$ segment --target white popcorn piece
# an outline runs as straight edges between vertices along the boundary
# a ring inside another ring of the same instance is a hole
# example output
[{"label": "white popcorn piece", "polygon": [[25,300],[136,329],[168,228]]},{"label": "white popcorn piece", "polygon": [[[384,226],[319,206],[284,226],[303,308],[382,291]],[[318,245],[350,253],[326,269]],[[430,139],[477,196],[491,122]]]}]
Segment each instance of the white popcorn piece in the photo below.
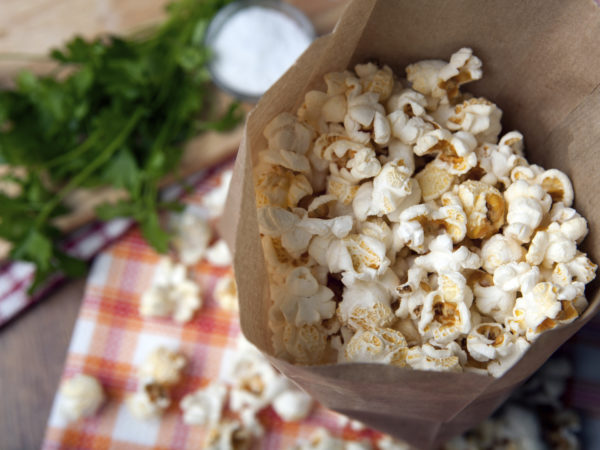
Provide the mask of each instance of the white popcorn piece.
[{"label": "white popcorn piece", "polygon": [[481,181],[468,180],[459,185],[457,189],[457,193],[467,217],[467,236],[472,239],[485,239],[496,233],[501,228],[504,223],[505,211],[505,202],[501,193],[495,188]]},{"label": "white popcorn piece", "polygon": [[339,95],[329,96],[324,103],[321,109],[322,119],[327,123],[342,123],[347,112],[347,102],[345,96],[341,94],[337,94]]},{"label": "white popcorn piece", "polygon": [[503,233],[508,236],[512,237],[522,243],[528,243],[530,240],[534,231],[540,224],[545,214],[549,212],[552,200],[549,194],[540,186],[535,184],[531,184],[523,179],[516,179],[503,194],[508,207],[506,220],[508,225],[504,228]]},{"label": "white popcorn piece", "polygon": [[371,213],[381,217],[383,215],[392,213],[403,203],[404,199],[412,193],[413,185],[410,181],[412,174],[408,167],[404,166],[400,161],[391,161],[386,163],[378,174],[374,177],[373,182]]},{"label": "white popcorn piece", "polygon": [[300,121],[309,125],[312,129],[320,131],[324,130],[326,128],[322,116],[322,109],[329,97],[327,94],[321,91],[312,90],[305,93],[304,101],[297,111],[297,116]]},{"label": "white popcorn piece", "polygon": [[227,244],[223,239],[220,239],[208,248],[206,252],[205,257],[208,262],[214,266],[223,267],[231,266],[232,262],[232,257]]},{"label": "white popcorn piece", "polygon": [[336,197],[338,201],[345,205],[351,205],[354,198],[360,186],[354,182],[349,181],[342,176],[331,174],[328,178],[326,191],[328,195],[332,195]]},{"label": "white popcorn piece", "polygon": [[355,72],[359,77],[363,91],[378,94],[378,98],[379,102],[384,102],[389,98],[392,92],[394,84],[394,78],[392,70],[389,66],[385,65],[381,68],[372,63],[367,63],[365,64],[359,64],[355,66]]},{"label": "white popcorn piece", "polygon": [[384,243],[368,235],[358,234],[352,233],[342,239],[333,241],[328,250],[327,261],[327,265],[332,273],[342,272],[342,281],[346,286],[351,285],[356,279],[367,280],[371,280],[384,273],[389,266],[390,262],[386,255],[386,248]]},{"label": "white popcorn piece", "polygon": [[506,291],[502,289],[494,284],[492,275],[488,273],[476,271],[471,277],[470,281],[474,297],[474,303],[477,309],[480,313],[492,317],[497,323],[504,323],[507,318],[512,315],[514,304],[516,297],[516,291]]},{"label": "white popcorn piece", "polygon": [[399,320],[393,324],[391,328],[400,332],[405,338],[408,346],[412,347],[413,346],[422,344],[422,339],[417,326],[416,322],[410,318],[399,319]]},{"label": "white popcorn piece", "polygon": [[408,114],[401,108],[390,113],[387,117],[390,127],[391,136],[392,136],[404,144],[413,145],[426,134],[433,131],[435,127],[432,121],[428,116],[412,116]]},{"label": "white popcorn piece", "polygon": [[299,122],[295,116],[289,113],[284,112],[276,116],[265,128],[263,133],[268,142],[268,148],[272,150],[278,150],[282,149],[292,151],[301,154],[306,154],[314,137],[314,132]]},{"label": "white popcorn piece", "polygon": [[353,284],[345,288],[342,296],[342,300],[339,304],[337,310],[337,314],[341,321],[346,324],[355,329],[361,329],[387,327],[396,319],[390,305],[391,299],[391,294],[384,286],[374,281],[366,281],[356,280]]},{"label": "white popcorn piece", "polygon": [[487,272],[493,274],[496,269],[500,266],[512,262],[516,262],[523,261],[525,257],[525,249],[521,246],[519,242],[512,238],[499,234],[495,234],[483,242],[481,250],[482,266]]},{"label": "white popcorn piece", "polygon": [[415,259],[416,265],[431,272],[441,273],[446,272],[457,272],[466,269],[478,269],[481,265],[481,261],[479,255],[470,251],[466,246],[461,246],[454,251],[452,239],[446,234],[441,234],[430,242],[429,247],[430,252]]},{"label": "white popcorn piece", "polygon": [[561,232],[569,239],[575,241],[579,244],[584,239],[588,232],[587,221],[578,213],[573,209],[565,206],[560,202],[554,204],[550,212],[550,220],[553,222],[557,222],[560,226]]},{"label": "white popcorn piece", "polygon": [[437,348],[429,344],[424,344],[421,346],[416,346],[409,348],[406,358],[407,363],[414,369],[420,370],[431,371],[456,372],[461,372],[462,369],[459,363],[459,358],[453,354],[451,350]]},{"label": "white popcorn piece", "polygon": [[168,257],[162,257],[156,268],[153,284],[141,295],[139,310],[141,317],[170,317],[178,323],[184,323],[190,321],[195,313],[202,305],[202,299],[198,285],[186,277],[186,269],[183,265],[175,263]]},{"label": "white popcorn piece", "polygon": [[557,169],[549,169],[536,177],[536,182],[541,185],[544,190],[551,196],[553,202],[557,203],[559,202],[568,208],[572,205],[574,198],[574,192],[572,184],[568,176],[559,170]]},{"label": "white popcorn piece", "polygon": [[575,257],[577,250],[576,240],[572,240],[561,231],[561,227],[558,223],[554,222],[548,226],[547,231],[537,231],[534,235],[529,247],[526,257],[527,262],[533,265],[542,265],[547,268],[552,268],[555,263],[564,263],[570,261]]},{"label": "white popcorn piece", "polygon": [[168,349],[164,347],[158,347],[148,355],[148,356],[140,367],[138,372],[141,379],[151,381],[167,387],[177,384],[181,378],[181,372],[186,364],[186,360],[184,356],[177,352]]},{"label": "white popcorn piece", "polygon": [[306,175],[310,173],[311,169],[309,161],[305,155],[297,153],[293,151],[281,149],[267,149],[259,153],[259,157],[261,161],[275,166],[279,166],[292,171],[302,173]]},{"label": "white popcorn piece", "polygon": [[509,338],[509,343],[502,350],[498,351],[498,355],[495,360],[490,361],[487,367],[489,374],[495,377],[501,377],[521,359],[530,346],[526,339],[522,337],[516,337],[513,335],[506,333],[505,335],[505,339]]},{"label": "white popcorn piece", "polygon": [[446,168],[436,164],[435,160],[426,165],[422,170],[415,175],[415,178],[418,182],[423,200],[427,202],[428,201],[435,200],[439,198],[453,186],[456,180],[456,176],[451,174]]},{"label": "white popcorn piece", "polygon": [[440,71],[448,64],[444,61],[440,60],[424,60],[408,65],[406,68],[406,73],[408,81],[412,83],[412,88],[417,91],[423,94],[432,96],[438,98],[445,96],[445,92],[438,84]]},{"label": "white popcorn piece", "polygon": [[464,174],[477,165],[477,159],[475,151],[477,144],[475,137],[472,134],[465,131],[458,131],[453,134],[447,130],[443,129],[435,129],[420,137],[417,141],[414,147],[415,154],[419,156],[434,154],[438,155],[435,162],[438,166],[445,168],[450,174],[459,175]]},{"label": "white popcorn piece", "polygon": [[485,173],[480,181],[481,181],[493,186],[500,182],[506,189],[512,182],[510,175],[513,169],[518,166],[523,166],[527,164],[523,156],[523,138],[522,134],[516,131],[511,131],[503,136],[497,146],[487,142],[476,149],[479,166]]},{"label": "white popcorn piece", "polygon": [[220,278],[215,285],[213,295],[219,306],[229,311],[236,312],[239,310],[237,285],[234,277],[232,273],[228,273],[228,274]]},{"label": "white popcorn piece", "polygon": [[160,384],[151,382],[143,382],[139,383],[137,391],[126,399],[126,403],[133,416],[143,421],[159,418],[169,406],[171,401],[168,389]]},{"label": "white popcorn piece", "polygon": [[371,133],[368,129],[374,129],[373,124],[377,112],[385,116],[385,108],[378,102],[379,94],[374,92],[366,92],[358,95],[351,95],[347,97],[347,113],[344,119],[344,126],[349,137],[353,140],[360,143],[368,144],[371,139]]},{"label": "white popcorn piece", "polygon": [[585,284],[591,282],[595,277],[595,273],[598,266],[591,262],[587,256],[581,252],[577,252],[577,254],[572,260],[565,263],[559,263],[555,265],[551,277],[551,281],[560,289],[558,297],[562,300],[573,300],[584,294]]},{"label": "white popcorn piece", "polygon": [[171,242],[176,251],[181,262],[186,265],[192,265],[198,262],[203,257],[208,245],[212,238],[212,231],[210,226],[202,215],[202,212],[189,205],[182,214],[172,216],[172,226],[174,233]]},{"label": "white popcorn piece", "polygon": [[398,222],[393,225],[394,240],[393,247],[398,252],[404,245],[416,252],[421,254],[425,252],[427,245],[424,226],[430,221],[433,214],[431,206],[427,204],[417,204],[406,209],[398,216]]},{"label": "white popcorn piece", "polygon": [[308,417],[314,405],[314,402],[311,396],[298,388],[290,387],[275,397],[272,403],[273,408],[279,417],[283,420],[287,422],[301,421]]},{"label": "white popcorn piece", "polygon": [[180,407],[183,413],[183,421],[188,425],[207,425],[212,427],[217,425],[221,419],[225,402],[227,395],[227,385],[217,381],[184,396],[180,403]]},{"label": "white popcorn piece", "polygon": [[208,211],[209,218],[213,219],[221,216],[224,208],[229,189],[229,187],[233,173],[233,169],[225,170],[221,175],[219,185],[202,196],[201,203],[204,208]]},{"label": "white popcorn piece", "polygon": [[236,420],[225,420],[209,430],[206,440],[202,448],[209,450],[249,450],[252,444],[253,438],[252,434],[243,424]]},{"label": "white popcorn piece", "polygon": [[523,296],[516,299],[515,306],[513,311],[514,319],[510,321],[509,325],[513,331],[520,333],[526,331],[526,337],[530,341],[534,340],[547,327],[552,328],[556,325],[552,321],[546,319],[556,319],[563,307],[557,296],[557,289],[552,283],[546,282],[542,282],[537,284],[529,291],[523,294]]},{"label": "white popcorn piece", "polygon": [[[460,336],[468,333],[471,328],[471,322],[469,305],[459,297],[460,288],[447,287],[445,292],[449,292],[455,298],[452,300],[445,298],[443,291],[437,290],[429,293],[425,298],[418,326],[419,331],[425,340],[429,340],[436,345],[445,346]],[[455,279],[448,283],[452,286],[460,286],[460,282]],[[453,277],[463,277],[459,274],[455,273]],[[463,287],[464,292],[466,285],[466,281]]]},{"label": "white popcorn piece", "polygon": [[392,230],[388,224],[384,219],[377,217],[371,217],[360,223],[360,233],[367,236],[370,236],[381,241],[385,246],[387,252],[392,248],[393,240],[393,234]]},{"label": "white popcorn piece", "polygon": [[287,321],[298,326],[315,324],[332,317],[335,312],[336,303],[332,299],[334,295],[332,291],[328,288],[319,284],[309,269],[305,267],[298,267],[290,272],[287,277],[285,287],[281,292],[282,298],[277,299],[279,306]]},{"label": "white popcorn piece", "polygon": [[456,195],[447,192],[441,196],[441,200],[442,206],[433,212],[432,218],[435,223],[441,225],[446,232],[452,239],[454,243],[460,243],[465,237],[467,233],[467,216],[460,201]]},{"label": "white popcorn piece", "polygon": [[455,98],[459,93],[460,86],[469,82],[481,79],[482,75],[482,64],[480,59],[473,55],[471,48],[462,48],[451,56],[449,63],[439,70],[438,77],[438,82],[437,86],[444,91],[449,99]]},{"label": "white popcorn piece", "polygon": [[422,116],[426,114],[426,109],[428,102],[426,97],[420,93],[410,89],[405,89],[391,96],[387,102],[387,110],[391,113],[398,111],[402,111],[407,117]]},{"label": "white popcorn piece", "polygon": [[454,131],[459,130],[467,131],[476,137],[479,143],[496,143],[501,129],[501,123],[502,111],[493,103],[483,98],[471,98],[455,106],[454,113],[450,116],[445,124],[447,128]]},{"label": "white popcorn piece", "polygon": [[525,262],[511,262],[502,265],[495,269],[493,277],[494,285],[507,292],[515,292],[520,290],[523,294],[530,291],[540,280],[540,271],[538,267],[532,266]]},{"label": "white popcorn piece", "polygon": [[383,363],[402,367],[406,365],[406,356],[408,348],[405,338],[400,332],[389,328],[371,328],[358,330],[344,347],[344,351],[339,356],[339,362]]},{"label": "white popcorn piece", "polygon": [[85,374],[77,374],[62,383],[59,390],[59,402],[58,407],[60,415],[68,422],[72,422],[87,417],[95,415],[105,400],[105,395],[100,383],[95,377]]}]

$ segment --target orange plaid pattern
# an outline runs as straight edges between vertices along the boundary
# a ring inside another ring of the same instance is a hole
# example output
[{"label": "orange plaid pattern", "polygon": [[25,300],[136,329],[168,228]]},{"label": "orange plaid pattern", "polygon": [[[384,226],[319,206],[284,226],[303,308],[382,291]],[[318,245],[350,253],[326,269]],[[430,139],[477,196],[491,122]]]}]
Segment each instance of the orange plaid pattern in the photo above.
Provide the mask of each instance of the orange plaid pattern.
[{"label": "orange plaid pattern", "polygon": [[[43,449],[171,449],[202,448],[205,430],[201,427],[184,425],[178,403],[184,395],[206,385],[223,374],[229,357],[234,351],[240,330],[237,316],[219,307],[212,295],[216,281],[230,269],[216,268],[204,261],[199,262],[190,272],[201,287],[204,300],[203,306],[190,323],[179,325],[168,319],[143,319],[138,312],[139,300],[144,290],[150,285],[159,256],[144,241],[138,229],[133,229],[114,245],[96,258],[89,277],[82,305],[72,338],[63,374],[63,380],[81,372],[97,377],[105,389],[107,401],[96,416],[69,424],[63,422],[57,410],[56,397],[49,419]],[[188,361],[183,380],[172,392],[172,403],[161,420],[141,422],[130,414],[124,400],[135,391],[137,383],[136,369],[151,351],[159,345],[177,349],[185,355]],[[376,433],[366,430],[359,433],[350,429],[340,430],[335,414],[319,406],[305,421],[294,423],[284,423],[270,407],[262,411],[258,417],[268,432],[255,446],[262,449],[282,449],[292,447],[299,437],[308,438],[318,427],[325,427],[346,438],[375,438]],[[229,164],[204,178],[187,201],[198,203],[204,193],[218,185],[220,176]]]}]

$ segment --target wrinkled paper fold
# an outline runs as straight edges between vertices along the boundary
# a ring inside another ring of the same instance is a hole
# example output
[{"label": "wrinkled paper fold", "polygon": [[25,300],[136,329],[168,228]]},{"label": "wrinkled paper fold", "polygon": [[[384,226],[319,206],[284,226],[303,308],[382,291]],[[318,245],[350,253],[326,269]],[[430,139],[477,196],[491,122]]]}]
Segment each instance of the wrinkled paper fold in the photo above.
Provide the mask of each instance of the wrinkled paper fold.
[{"label": "wrinkled paper fold", "polygon": [[[315,41],[284,76],[268,91],[248,117],[221,228],[234,254],[234,264],[239,293],[241,326],[246,337],[268,355],[272,355],[267,315],[270,304],[268,282],[258,230],[252,172],[259,151],[267,145],[262,133],[266,124],[281,111],[295,111],[302,102],[306,90],[324,88],[323,75],[372,60],[390,65],[396,74],[402,74],[406,64],[424,59],[446,59],[459,48],[468,45],[483,62],[484,78],[465,89],[494,101],[503,111],[503,132],[516,129],[524,133],[527,159],[548,168],[558,168],[571,176],[576,194],[576,208],[588,219],[590,232],[582,247],[596,263],[600,261],[599,237],[600,211],[596,187],[599,180],[600,119],[600,9],[590,0],[503,1],[467,0],[460,2],[418,2],[406,0],[355,0],[348,7],[333,33]],[[270,356],[272,363],[326,406],[411,443],[419,448],[432,448],[481,421],[503,402],[515,387],[533,373],[562,344],[598,311],[600,303],[596,281],[587,287],[586,293],[591,306],[573,323],[542,335],[519,362],[500,379],[468,373],[427,372],[382,365],[360,363],[316,366],[296,366]]]}]

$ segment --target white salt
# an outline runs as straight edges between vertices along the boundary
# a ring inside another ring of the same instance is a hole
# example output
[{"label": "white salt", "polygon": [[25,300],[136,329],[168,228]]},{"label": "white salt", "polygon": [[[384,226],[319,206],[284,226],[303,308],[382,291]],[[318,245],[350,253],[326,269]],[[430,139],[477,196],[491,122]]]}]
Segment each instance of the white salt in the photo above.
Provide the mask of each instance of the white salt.
[{"label": "white salt", "polygon": [[260,96],[290,67],[311,42],[311,36],[295,21],[279,11],[257,6],[253,6],[241,10],[233,15],[217,32],[212,43],[215,59],[212,65],[213,74],[224,86],[249,96]]}]

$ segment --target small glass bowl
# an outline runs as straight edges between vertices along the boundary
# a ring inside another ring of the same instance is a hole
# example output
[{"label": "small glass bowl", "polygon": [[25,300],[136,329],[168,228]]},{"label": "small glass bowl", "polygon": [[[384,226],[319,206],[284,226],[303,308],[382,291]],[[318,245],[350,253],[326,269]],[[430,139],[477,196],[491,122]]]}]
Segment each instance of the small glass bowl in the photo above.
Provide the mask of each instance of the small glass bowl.
[{"label": "small glass bowl", "polygon": [[[226,22],[239,12],[247,8],[256,6],[277,11],[283,14],[295,22],[304,33],[311,43],[316,37],[316,33],[312,24],[305,14],[296,8],[284,2],[275,0],[240,0],[230,4],[219,11],[212,20],[209,25],[205,37],[205,45],[212,50],[214,41],[217,36]],[[219,74],[215,69],[213,60],[208,67],[210,73],[213,81],[219,88],[244,102],[251,103],[256,103],[263,94],[257,95],[248,93],[231,86],[219,78]]]}]

